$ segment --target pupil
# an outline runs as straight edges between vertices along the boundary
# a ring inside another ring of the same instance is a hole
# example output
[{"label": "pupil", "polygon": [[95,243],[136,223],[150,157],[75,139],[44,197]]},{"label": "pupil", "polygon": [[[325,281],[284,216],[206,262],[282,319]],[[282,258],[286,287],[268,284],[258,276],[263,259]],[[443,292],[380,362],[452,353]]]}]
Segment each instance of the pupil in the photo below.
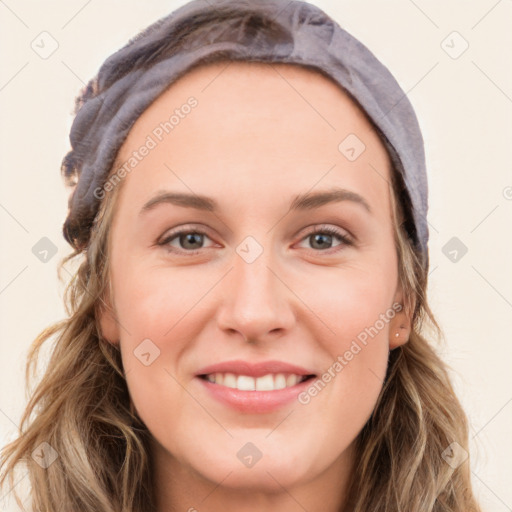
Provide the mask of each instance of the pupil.
[{"label": "pupil", "polygon": [[[325,244],[326,238],[328,242],[329,242],[332,236],[331,235],[315,234],[314,237],[314,243],[316,243],[317,239],[320,239],[320,243],[322,243],[322,240]],[[322,248],[321,246],[320,248]]]},{"label": "pupil", "polygon": [[[182,235],[181,243],[182,242],[184,237],[186,243],[182,244],[185,247],[189,246],[188,245],[189,242],[193,244],[194,244],[194,239],[197,237],[201,237],[202,235],[198,233],[189,233],[191,234]],[[196,238],[195,243],[200,243],[201,239],[197,240]],[[189,248],[197,248],[195,247],[187,247]]]}]

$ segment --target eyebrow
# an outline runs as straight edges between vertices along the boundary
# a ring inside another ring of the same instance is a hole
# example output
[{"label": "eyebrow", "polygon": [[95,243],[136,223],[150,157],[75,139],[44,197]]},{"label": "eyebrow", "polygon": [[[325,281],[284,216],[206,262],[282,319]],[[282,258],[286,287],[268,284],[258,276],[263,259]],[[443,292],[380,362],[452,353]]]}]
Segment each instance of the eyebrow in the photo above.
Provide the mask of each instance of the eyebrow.
[{"label": "eyebrow", "polygon": [[[294,197],[290,205],[290,211],[299,211],[315,209],[327,204],[335,202],[350,201],[360,205],[369,213],[372,214],[372,209],[364,197],[352,191],[337,187],[321,191],[304,193]],[[216,212],[220,209],[218,203],[212,198],[202,195],[164,191],[159,191],[154,197],[144,204],[139,214],[140,215],[155,208],[159,204],[171,204],[182,207],[212,212]]]}]

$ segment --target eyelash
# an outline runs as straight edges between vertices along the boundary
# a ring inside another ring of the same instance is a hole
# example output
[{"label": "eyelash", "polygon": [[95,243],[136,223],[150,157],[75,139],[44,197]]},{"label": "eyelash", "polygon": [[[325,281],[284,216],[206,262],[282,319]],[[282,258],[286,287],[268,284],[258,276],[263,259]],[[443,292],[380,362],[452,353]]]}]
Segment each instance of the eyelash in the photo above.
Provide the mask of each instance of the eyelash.
[{"label": "eyelash", "polygon": [[[337,229],[329,226],[319,226],[304,236],[301,240],[302,241],[316,234],[327,234],[336,237],[342,243],[337,247],[321,250],[309,249],[315,252],[329,254],[335,253],[342,250],[343,245],[348,246],[354,245],[349,237]],[[166,247],[169,252],[180,254],[184,254],[192,256],[200,253],[202,249],[192,250],[187,250],[171,248],[168,244],[173,240],[181,235],[188,234],[194,234],[203,235],[209,238],[207,233],[199,229],[193,229],[187,228],[172,233],[156,244],[157,245]]]}]

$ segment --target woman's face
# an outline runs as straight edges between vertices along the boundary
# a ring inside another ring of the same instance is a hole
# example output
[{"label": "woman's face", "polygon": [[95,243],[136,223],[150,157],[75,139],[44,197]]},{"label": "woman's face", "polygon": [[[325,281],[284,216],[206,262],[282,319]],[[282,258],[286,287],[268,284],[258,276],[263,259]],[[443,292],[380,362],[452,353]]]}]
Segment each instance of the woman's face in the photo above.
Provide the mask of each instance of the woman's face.
[{"label": "woman's face", "polygon": [[179,472],[238,488],[289,488],[322,477],[336,480],[350,472],[355,439],[372,413],[385,376],[389,350],[404,342],[411,326],[397,305],[405,300],[399,288],[390,199],[390,163],[384,147],[364,115],[336,85],[318,73],[295,66],[220,62],[196,68],[170,87],[137,120],[118,155],[115,171],[123,181],[110,238],[113,315],[105,311],[100,319],[104,337],[119,344],[129,390],[135,408],[153,436],[153,456],[159,469],[175,475]]}]

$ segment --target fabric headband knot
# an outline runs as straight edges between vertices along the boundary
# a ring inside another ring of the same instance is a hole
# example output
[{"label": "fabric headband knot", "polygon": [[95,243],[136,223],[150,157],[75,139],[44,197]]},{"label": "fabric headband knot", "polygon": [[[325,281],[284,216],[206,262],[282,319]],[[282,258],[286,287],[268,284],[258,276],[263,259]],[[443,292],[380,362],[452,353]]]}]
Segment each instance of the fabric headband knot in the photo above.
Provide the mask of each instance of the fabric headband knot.
[{"label": "fabric headband knot", "polygon": [[301,1],[259,0],[193,0],[147,27],[134,37],[122,48],[105,60],[98,73],[82,91],[75,104],[75,117],[70,134],[71,150],[63,159],[62,172],[67,183],[75,187],[69,201],[69,212],[63,227],[64,238],[76,249],[81,250],[87,247],[92,226],[102,198],[97,191],[102,189],[119,150],[134,122],[164,90],[195,65],[220,60],[234,60],[297,64],[313,68],[328,76],[343,88],[369,117],[387,149],[393,165],[406,188],[400,197],[407,216],[405,226],[425,269],[428,269],[428,190],[423,139],[415,112],[405,93],[386,67],[360,42],[348,33],[316,6]]}]

